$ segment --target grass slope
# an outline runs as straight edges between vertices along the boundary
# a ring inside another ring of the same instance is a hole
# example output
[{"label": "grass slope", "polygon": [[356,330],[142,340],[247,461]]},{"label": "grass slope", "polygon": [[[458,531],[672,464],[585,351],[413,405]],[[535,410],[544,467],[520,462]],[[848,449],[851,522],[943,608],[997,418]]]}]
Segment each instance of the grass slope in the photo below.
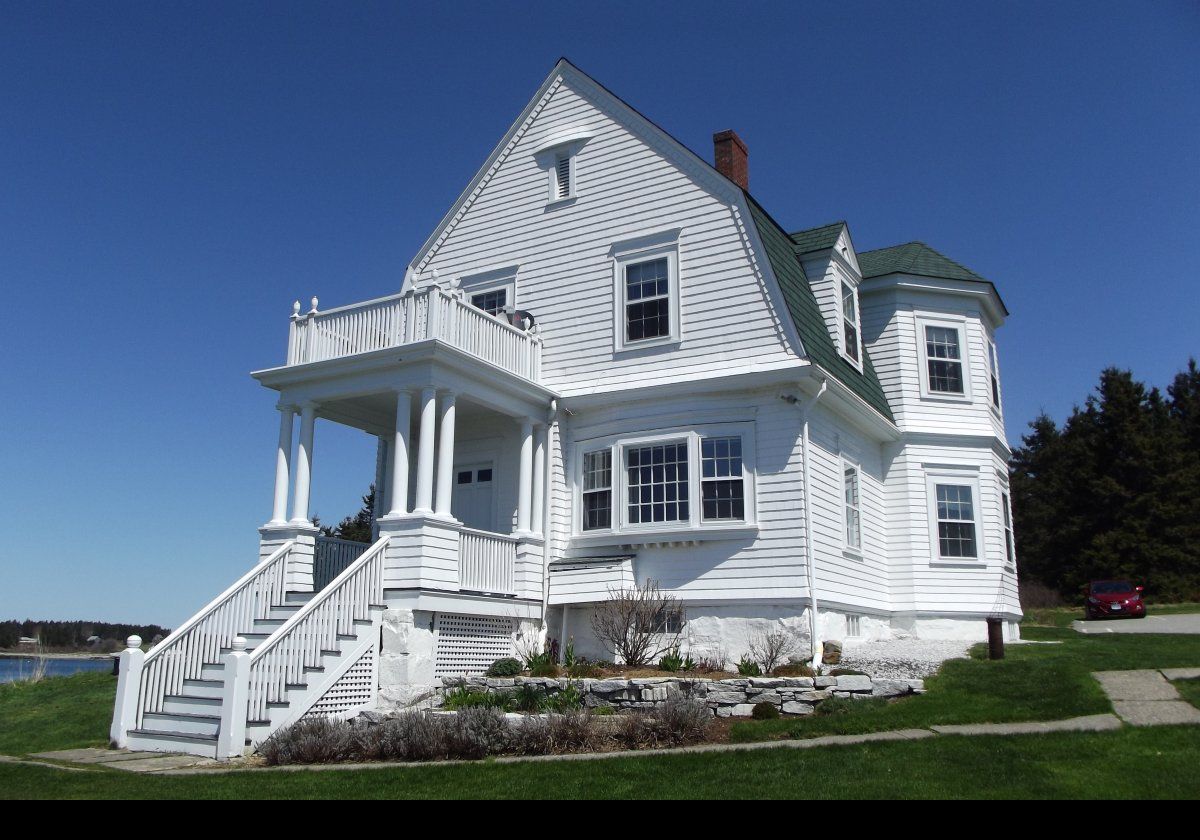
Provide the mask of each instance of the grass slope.
[{"label": "grass slope", "polygon": [[14,755],[53,750],[107,745],[115,695],[117,678],[105,673],[86,673],[65,677],[49,678],[37,683],[0,683],[0,754]]}]

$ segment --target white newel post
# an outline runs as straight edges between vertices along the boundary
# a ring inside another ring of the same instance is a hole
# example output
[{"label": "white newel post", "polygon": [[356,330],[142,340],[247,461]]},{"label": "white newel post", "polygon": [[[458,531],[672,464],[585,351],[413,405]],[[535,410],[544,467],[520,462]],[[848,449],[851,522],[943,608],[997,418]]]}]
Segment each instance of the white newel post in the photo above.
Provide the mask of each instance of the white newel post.
[{"label": "white newel post", "polygon": [[301,429],[296,471],[295,488],[291,524],[303,526],[312,525],[309,516],[310,488],[312,468],[315,418],[315,404],[305,403],[301,410]]},{"label": "white newel post", "polygon": [[422,388],[420,397],[421,401],[420,430],[418,457],[417,482],[414,512],[427,515],[432,513],[436,414],[436,390],[432,387]]},{"label": "white newel post", "polygon": [[403,390],[396,394],[396,416],[393,440],[390,454],[391,482],[389,497],[390,509],[389,516],[401,516],[407,513],[408,495],[411,410],[412,396],[409,391]]},{"label": "white newel post", "polygon": [[277,449],[273,509],[270,525],[284,525],[287,521],[287,508],[290,479],[292,439],[295,409],[289,405],[280,405],[280,428]]},{"label": "white newel post", "polygon": [[533,423],[529,420],[522,420],[520,425],[521,439],[516,534],[525,535],[530,534],[531,515],[533,459]]},{"label": "white newel post", "polygon": [[532,532],[539,535],[543,533],[543,528],[545,481],[545,462],[547,447],[547,425],[538,424],[536,428],[533,463],[532,518]]},{"label": "white newel post", "polygon": [[231,651],[223,656],[224,679],[216,758],[223,760],[244,755],[247,724],[248,690],[250,663],[250,655],[246,650],[246,640],[238,635],[233,641]]},{"label": "white newel post", "polygon": [[118,681],[113,720],[110,729],[110,741],[114,747],[122,749],[128,747],[128,732],[136,726],[138,701],[145,653],[141,649],[142,640],[137,634],[127,638],[126,648],[119,656]]},{"label": "white newel post", "polygon": [[451,517],[451,498],[454,474],[455,424],[456,413],[454,392],[448,392],[442,395],[441,404],[440,434],[437,461],[437,475],[435,513],[440,516]]}]

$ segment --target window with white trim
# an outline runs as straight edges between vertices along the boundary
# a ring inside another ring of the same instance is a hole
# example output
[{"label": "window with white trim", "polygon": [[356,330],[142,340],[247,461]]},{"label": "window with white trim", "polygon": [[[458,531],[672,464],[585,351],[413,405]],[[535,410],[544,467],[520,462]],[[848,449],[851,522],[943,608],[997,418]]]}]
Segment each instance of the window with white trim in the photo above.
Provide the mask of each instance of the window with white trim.
[{"label": "window with white trim", "polygon": [[470,294],[470,301],[472,305],[494,316],[500,315],[509,304],[507,287],[500,287]]},{"label": "window with white trim", "polygon": [[841,285],[842,298],[841,302],[842,314],[842,351],[857,367],[861,362],[860,331],[856,289],[844,282]]},{"label": "window with white trim", "polygon": [[688,443],[683,441],[648,446],[630,447],[625,450],[627,515],[627,522],[632,525],[670,522],[687,522],[690,518],[688,464]]},{"label": "window with white trim", "polygon": [[843,470],[844,526],[845,549],[859,553],[862,549],[860,472],[857,466],[844,461]]},{"label": "window with white trim", "polygon": [[614,248],[615,289],[616,297],[614,333],[615,348],[619,351],[676,342],[680,339],[680,318],[678,264],[678,250],[675,242],[676,230],[667,234],[647,238],[660,243],[669,238],[669,244],[631,248],[623,252]]},{"label": "window with white trim", "polygon": [[942,559],[974,559],[978,558],[976,531],[976,510],[972,484],[943,483],[939,481],[935,486],[935,499],[937,530],[938,554]]},{"label": "window with white trim", "polygon": [[938,325],[924,325],[924,336],[927,370],[927,388],[931,393],[963,395],[965,391],[963,371],[963,361],[960,329],[955,327]]},{"label": "window with white trim", "polygon": [[990,390],[992,402],[992,406],[999,412],[1001,410],[1000,393],[998,370],[996,345],[995,342],[989,339],[988,344],[988,357],[990,384]]},{"label": "window with white trim", "polygon": [[509,266],[473,274],[461,278],[461,289],[467,301],[473,306],[499,318],[504,316],[505,310],[516,306],[516,283],[519,266]]},{"label": "window with white trim", "polygon": [[741,438],[737,436],[723,437],[705,437],[701,439],[701,457],[702,517],[704,521],[741,520],[745,518],[744,508],[745,504]]},{"label": "window with white trim", "polygon": [[1012,524],[1011,503],[1008,491],[1002,491],[1001,495],[1005,542],[1005,562],[1010,569],[1015,568],[1015,537]]},{"label": "window with white trim", "polygon": [[582,535],[716,529],[754,523],[753,433],[747,424],[717,424],[639,436],[612,437],[578,444],[576,531]]},{"label": "window with white trim", "polygon": [[611,449],[605,449],[585,453],[583,460],[583,482],[582,486],[583,506],[583,530],[609,529],[612,523],[612,486]]}]

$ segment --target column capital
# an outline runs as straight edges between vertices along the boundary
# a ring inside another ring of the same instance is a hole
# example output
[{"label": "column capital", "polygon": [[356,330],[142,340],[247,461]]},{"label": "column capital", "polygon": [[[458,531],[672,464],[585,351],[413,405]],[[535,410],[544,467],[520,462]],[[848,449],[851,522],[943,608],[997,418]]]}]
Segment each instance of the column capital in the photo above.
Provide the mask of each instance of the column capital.
[{"label": "column capital", "polygon": [[284,412],[297,413],[298,409],[296,405],[292,403],[282,402],[283,401],[276,403],[275,408],[277,411]]}]

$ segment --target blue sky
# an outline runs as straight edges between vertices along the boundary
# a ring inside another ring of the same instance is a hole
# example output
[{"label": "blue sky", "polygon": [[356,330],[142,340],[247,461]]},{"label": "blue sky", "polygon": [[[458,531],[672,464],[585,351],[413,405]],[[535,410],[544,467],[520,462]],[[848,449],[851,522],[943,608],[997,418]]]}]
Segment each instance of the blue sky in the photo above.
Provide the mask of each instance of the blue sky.
[{"label": "blue sky", "polygon": [[[1010,439],[1042,408],[1059,419],[1087,395],[1102,367],[1115,363],[1161,386],[1196,352],[1200,312],[1200,4],[1183,0],[1148,3],[704,3],[674,4],[18,3],[0,1],[0,517],[0,615],[179,623],[255,561],[258,526],[269,516],[277,419],[273,397],[246,374],[282,361],[290,302],[319,294],[324,308],[397,291],[406,263],[561,54],[566,56],[707,159],[713,131],[734,127],[750,146],[752,191],[777,219],[793,230],[845,218],[860,251],[920,238],[996,282],[1013,315],[999,337]],[[313,508],[328,522],[351,512],[373,476],[374,444],[364,434],[324,425],[318,430]]]}]

